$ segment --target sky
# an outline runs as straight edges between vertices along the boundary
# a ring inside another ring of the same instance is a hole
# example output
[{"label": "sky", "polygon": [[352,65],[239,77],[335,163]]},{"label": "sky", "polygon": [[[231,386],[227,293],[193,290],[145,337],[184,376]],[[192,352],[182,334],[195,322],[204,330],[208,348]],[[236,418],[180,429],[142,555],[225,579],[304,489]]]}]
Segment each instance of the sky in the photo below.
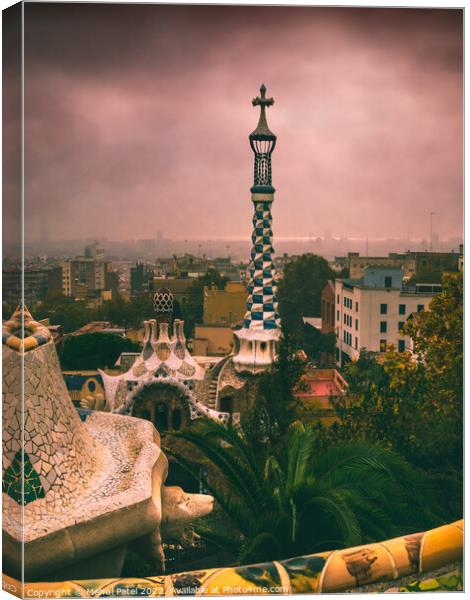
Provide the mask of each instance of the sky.
[{"label": "sky", "polygon": [[269,126],[279,137],[273,157],[273,183],[277,191],[272,211],[274,236],[334,235],[356,237],[429,238],[429,212],[434,212],[434,228],[442,239],[461,235],[463,206],[463,31],[461,10],[285,7],[114,5],[65,5],[33,3],[25,6],[25,234],[28,241],[47,235],[51,240],[102,237],[114,240],[155,237],[158,231],[167,238],[200,239],[250,236],[251,230],[253,157],[247,137],[257,124],[259,110],[250,104],[263,82],[276,103],[267,110]]}]

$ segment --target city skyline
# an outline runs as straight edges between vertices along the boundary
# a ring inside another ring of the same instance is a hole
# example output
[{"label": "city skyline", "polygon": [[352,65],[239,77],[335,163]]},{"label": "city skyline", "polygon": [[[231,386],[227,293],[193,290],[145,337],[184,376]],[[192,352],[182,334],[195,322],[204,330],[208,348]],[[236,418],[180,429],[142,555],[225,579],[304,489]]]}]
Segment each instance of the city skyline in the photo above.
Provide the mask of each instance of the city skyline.
[{"label": "city skyline", "polygon": [[[258,122],[251,101],[263,81],[277,102],[268,119],[279,140],[273,164],[276,191],[274,239],[319,236],[329,229],[339,237],[429,239],[429,213],[435,212],[434,228],[442,240],[462,236],[463,201],[462,148],[462,10],[298,8],[294,7],[110,6],[89,5],[71,6],[28,4],[25,10],[25,137],[25,224],[26,242],[41,239],[45,230],[50,240],[107,236],[111,239],[152,238],[158,228],[167,238],[194,239],[247,238],[251,225],[250,187],[252,172],[248,135]],[[254,52],[260,42],[270,50],[260,58]]]}]

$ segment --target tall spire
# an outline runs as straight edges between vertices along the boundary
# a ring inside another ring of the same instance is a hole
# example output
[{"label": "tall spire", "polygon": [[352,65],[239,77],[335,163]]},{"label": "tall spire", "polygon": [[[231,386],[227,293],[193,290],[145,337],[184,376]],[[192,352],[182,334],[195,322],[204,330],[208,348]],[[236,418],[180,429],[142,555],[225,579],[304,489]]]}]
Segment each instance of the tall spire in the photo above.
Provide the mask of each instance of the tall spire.
[{"label": "tall spire", "polygon": [[260,90],[260,95],[251,101],[254,107],[260,106],[260,112],[259,121],[257,127],[249,136],[250,144],[251,148],[255,155],[254,166],[254,184],[250,191],[253,193],[274,193],[275,189],[272,185],[271,156],[276,144],[276,136],[269,128],[266,117],[266,107],[271,107],[274,103],[274,98],[266,98],[266,87],[262,84]]},{"label": "tall spire", "polygon": [[280,334],[280,321],[278,313],[274,275],[275,271],[272,258],[273,251],[272,240],[273,234],[271,229],[272,221],[271,208],[275,190],[272,184],[271,156],[276,144],[277,137],[269,128],[266,117],[266,108],[274,104],[273,98],[266,98],[266,88],[263,83],[260,89],[260,95],[252,101],[253,106],[260,106],[260,115],[257,127],[249,136],[250,145],[254,155],[254,184],[251,189],[254,208],[251,259],[249,269],[247,308],[242,329],[235,332],[239,342],[239,350],[233,361],[237,370],[257,373],[272,364],[276,354],[276,344]]}]

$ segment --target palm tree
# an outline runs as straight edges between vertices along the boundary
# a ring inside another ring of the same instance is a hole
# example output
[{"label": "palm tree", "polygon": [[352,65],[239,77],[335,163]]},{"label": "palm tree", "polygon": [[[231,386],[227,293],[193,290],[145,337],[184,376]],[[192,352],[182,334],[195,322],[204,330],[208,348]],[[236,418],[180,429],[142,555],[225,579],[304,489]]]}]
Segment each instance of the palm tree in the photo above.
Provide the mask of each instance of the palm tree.
[{"label": "palm tree", "polygon": [[[363,442],[348,443],[317,453],[314,429],[297,422],[290,427],[281,449],[274,453],[268,452],[261,456],[254,453],[241,430],[205,419],[189,430],[171,433],[198,448],[217,475],[207,484],[219,507],[214,516],[197,524],[196,531],[204,538],[232,555],[239,564],[272,560],[335,548],[351,546],[423,529],[434,524],[435,519],[424,500],[430,496],[427,481],[399,455],[379,446]],[[193,464],[179,452],[167,448],[166,452],[173,456],[189,471]]]}]

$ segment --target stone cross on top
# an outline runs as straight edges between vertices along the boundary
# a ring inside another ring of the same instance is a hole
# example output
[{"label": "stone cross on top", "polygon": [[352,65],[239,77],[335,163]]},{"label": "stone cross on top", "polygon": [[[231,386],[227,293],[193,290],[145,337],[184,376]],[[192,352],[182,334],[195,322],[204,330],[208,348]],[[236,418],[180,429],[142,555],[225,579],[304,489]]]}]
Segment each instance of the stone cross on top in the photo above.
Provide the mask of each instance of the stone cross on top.
[{"label": "stone cross on top", "polygon": [[261,110],[264,111],[265,106],[271,106],[275,103],[273,98],[266,98],[266,88],[264,84],[262,84],[260,88],[261,97],[259,97],[259,96],[252,100],[253,107],[254,106],[261,106]]},{"label": "stone cross on top", "polygon": [[260,106],[260,116],[257,129],[250,135],[255,137],[260,136],[267,137],[271,138],[271,137],[275,138],[274,134],[270,131],[266,119],[265,108],[274,105],[274,98],[266,98],[266,88],[263,83],[260,88],[260,96],[258,96],[252,100],[252,105],[256,107],[256,106]]}]

